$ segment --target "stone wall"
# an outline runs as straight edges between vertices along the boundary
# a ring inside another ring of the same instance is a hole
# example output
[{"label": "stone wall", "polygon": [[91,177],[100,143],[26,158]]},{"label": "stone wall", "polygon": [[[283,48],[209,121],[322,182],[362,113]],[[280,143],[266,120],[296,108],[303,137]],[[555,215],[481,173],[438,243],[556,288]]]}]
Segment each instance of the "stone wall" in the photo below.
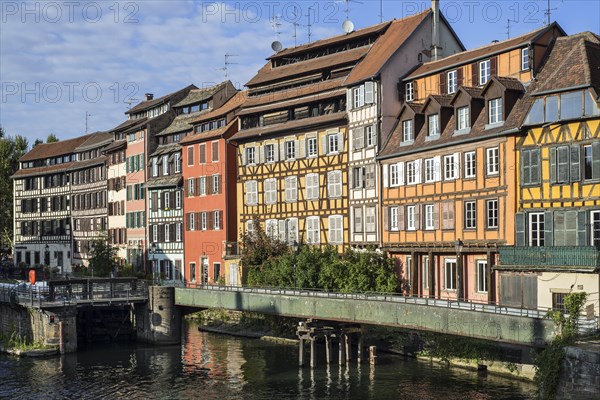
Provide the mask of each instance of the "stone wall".
[{"label": "stone wall", "polygon": [[566,356],[562,366],[558,389],[557,390],[557,398],[566,399],[597,399],[600,392],[600,341],[596,343],[586,343],[576,346],[570,346],[565,348]]},{"label": "stone wall", "polygon": [[181,343],[181,333],[182,313],[180,307],[175,306],[175,292],[173,287],[162,287],[154,286],[149,288],[149,299],[147,303],[135,305],[135,321],[138,341],[139,340],[155,344],[177,344]]}]

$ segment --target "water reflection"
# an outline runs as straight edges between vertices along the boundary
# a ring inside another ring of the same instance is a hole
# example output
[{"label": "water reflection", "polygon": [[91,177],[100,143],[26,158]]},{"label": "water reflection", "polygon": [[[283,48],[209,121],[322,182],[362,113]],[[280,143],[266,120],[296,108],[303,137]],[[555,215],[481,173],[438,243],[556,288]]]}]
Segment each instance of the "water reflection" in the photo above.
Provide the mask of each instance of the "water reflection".
[{"label": "water reflection", "polygon": [[73,398],[105,398],[150,399],[154,398],[247,399],[320,399],[324,398],[357,399],[382,399],[407,398],[434,399],[485,399],[490,398],[511,399],[528,398],[533,392],[533,385],[492,376],[483,377],[474,372],[451,369],[410,359],[380,355],[377,366],[357,365],[355,360],[347,365],[334,364],[327,366],[325,360],[325,349],[318,347],[317,369],[299,368],[297,347],[276,344],[258,340],[242,339],[199,332],[196,326],[190,325],[184,331],[183,344],[179,346],[156,347],[130,344],[97,345],[74,354],[52,359],[15,359],[0,354],[0,398],[24,399]]}]

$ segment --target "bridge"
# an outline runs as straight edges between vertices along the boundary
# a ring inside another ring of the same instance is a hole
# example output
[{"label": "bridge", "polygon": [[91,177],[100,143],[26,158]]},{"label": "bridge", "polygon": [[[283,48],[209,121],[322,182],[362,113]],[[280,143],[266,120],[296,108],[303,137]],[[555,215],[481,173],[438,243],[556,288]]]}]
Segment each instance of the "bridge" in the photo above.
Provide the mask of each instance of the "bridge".
[{"label": "bridge", "polygon": [[333,293],[324,291],[289,289],[274,289],[222,286],[199,285],[192,288],[175,288],[175,305],[197,309],[218,308],[299,318],[331,321],[356,324],[378,325],[415,330],[426,331],[539,347],[551,341],[555,334],[555,327],[553,322],[545,317],[547,310],[532,310],[513,308],[490,304],[427,298],[408,297],[391,294],[372,293],[358,294]]}]

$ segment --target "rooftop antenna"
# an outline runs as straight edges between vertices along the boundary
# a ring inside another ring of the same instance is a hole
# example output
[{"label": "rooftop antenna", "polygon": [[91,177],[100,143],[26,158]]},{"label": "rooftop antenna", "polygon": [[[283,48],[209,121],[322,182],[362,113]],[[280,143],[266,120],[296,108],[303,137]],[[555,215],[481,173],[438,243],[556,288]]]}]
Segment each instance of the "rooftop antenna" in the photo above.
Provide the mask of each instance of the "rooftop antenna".
[{"label": "rooftop antenna", "polygon": [[518,21],[509,19],[507,19],[507,23],[506,28],[507,39],[510,39],[510,32],[511,22],[516,23],[518,23]]},{"label": "rooftop antenna", "polygon": [[140,100],[139,99],[133,98],[129,98],[124,100],[124,103],[128,105],[128,109],[131,109],[131,105],[136,102]]},{"label": "rooftop antenna", "polygon": [[308,16],[307,14],[308,20],[307,28],[308,30],[308,43],[311,43],[312,32],[311,31],[312,24],[311,17],[311,12],[313,9],[312,5],[311,7],[308,8]]},{"label": "rooftop antenna", "polygon": [[559,9],[557,7],[553,8],[550,7],[550,0],[547,0],[547,7],[544,13],[546,16],[546,21],[547,21],[546,25],[550,25],[551,21],[551,11]]},{"label": "rooftop antenna", "polygon": [[280,21],[281,17],[282,16],[276,15],[271,18],[271,25],[276,32],[277,37],[277,41],[281,40],[280,39],[280,32],[281,34],[280,28],[282,25]]},{"label": "rooftop antenna", "polygon": [[383,0],[380,0],[380,13],[379,15],[380,19],[380,23],[382,23],[384,19],[383,8]]},{"label": "rooftop antenna", "polygon": [[91,114],[86,111],[85,114],[85,132],[87,135],[88,131],[88,117],[90,117],[93,115]]},{"label": "rooftop antenna", "polygon": [[293,36],[294,40],[294,47],[297,47],[297,28],[299,25],[299,23],[297,21],[297,14],[295,9],[293,12],[294,21],[293,22],[294,32]]},{"label": "rooftop antenna", "polygon": [[232,57],[238,56],[238,55],[226,53],[224,56],[225,61],[224,62],[224,67],[220,68],[221,71],[224,71],[225,75],[225,80],[229,79],[228,78],[228,70],[229,65],[237,64],[238,63],[231,62],[229,59]]},{"label": "rooftop antenna", "polygon": [[[362,4],[362,2],[357,0],[336,0],[338,1],[335,1],[339,3],[343,1],[346,5],[345,9],[346,19],[347,20],[349,20],[349,3],[351,2],[359,4]],[[383,0],[380,0],[380,8],[382,8],[382,4],[381,1]],[[382,12],[381,13],[382,15]]]}]

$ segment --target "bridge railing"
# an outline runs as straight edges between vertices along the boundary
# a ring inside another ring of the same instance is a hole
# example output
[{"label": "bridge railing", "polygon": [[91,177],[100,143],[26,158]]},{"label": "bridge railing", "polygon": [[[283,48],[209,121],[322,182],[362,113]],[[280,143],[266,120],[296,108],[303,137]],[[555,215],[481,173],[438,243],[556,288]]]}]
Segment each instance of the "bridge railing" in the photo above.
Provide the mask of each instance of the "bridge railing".
[{"label": "bridge railing", "polygon": [[[549,309],[530,309],[510,307],[495,303],[474,300],[443,298],[434,298],[422,296],[406,296],[396,293],[365,292],[361,293],[346,293],[330,291],[325,289],[311,289],[264,287],[234,286],[199,284],[187,284],[187,288],[205,290],[264,294],[309,297],[321,297],[328,298],[390,302],[402,304],[411,304],[435,307],[441,307],[480,312],[540,319],[547,318]],[[585,314],[579,317],[580,333],[594,332],[599,330],[598,317],[588,318]]]}]

